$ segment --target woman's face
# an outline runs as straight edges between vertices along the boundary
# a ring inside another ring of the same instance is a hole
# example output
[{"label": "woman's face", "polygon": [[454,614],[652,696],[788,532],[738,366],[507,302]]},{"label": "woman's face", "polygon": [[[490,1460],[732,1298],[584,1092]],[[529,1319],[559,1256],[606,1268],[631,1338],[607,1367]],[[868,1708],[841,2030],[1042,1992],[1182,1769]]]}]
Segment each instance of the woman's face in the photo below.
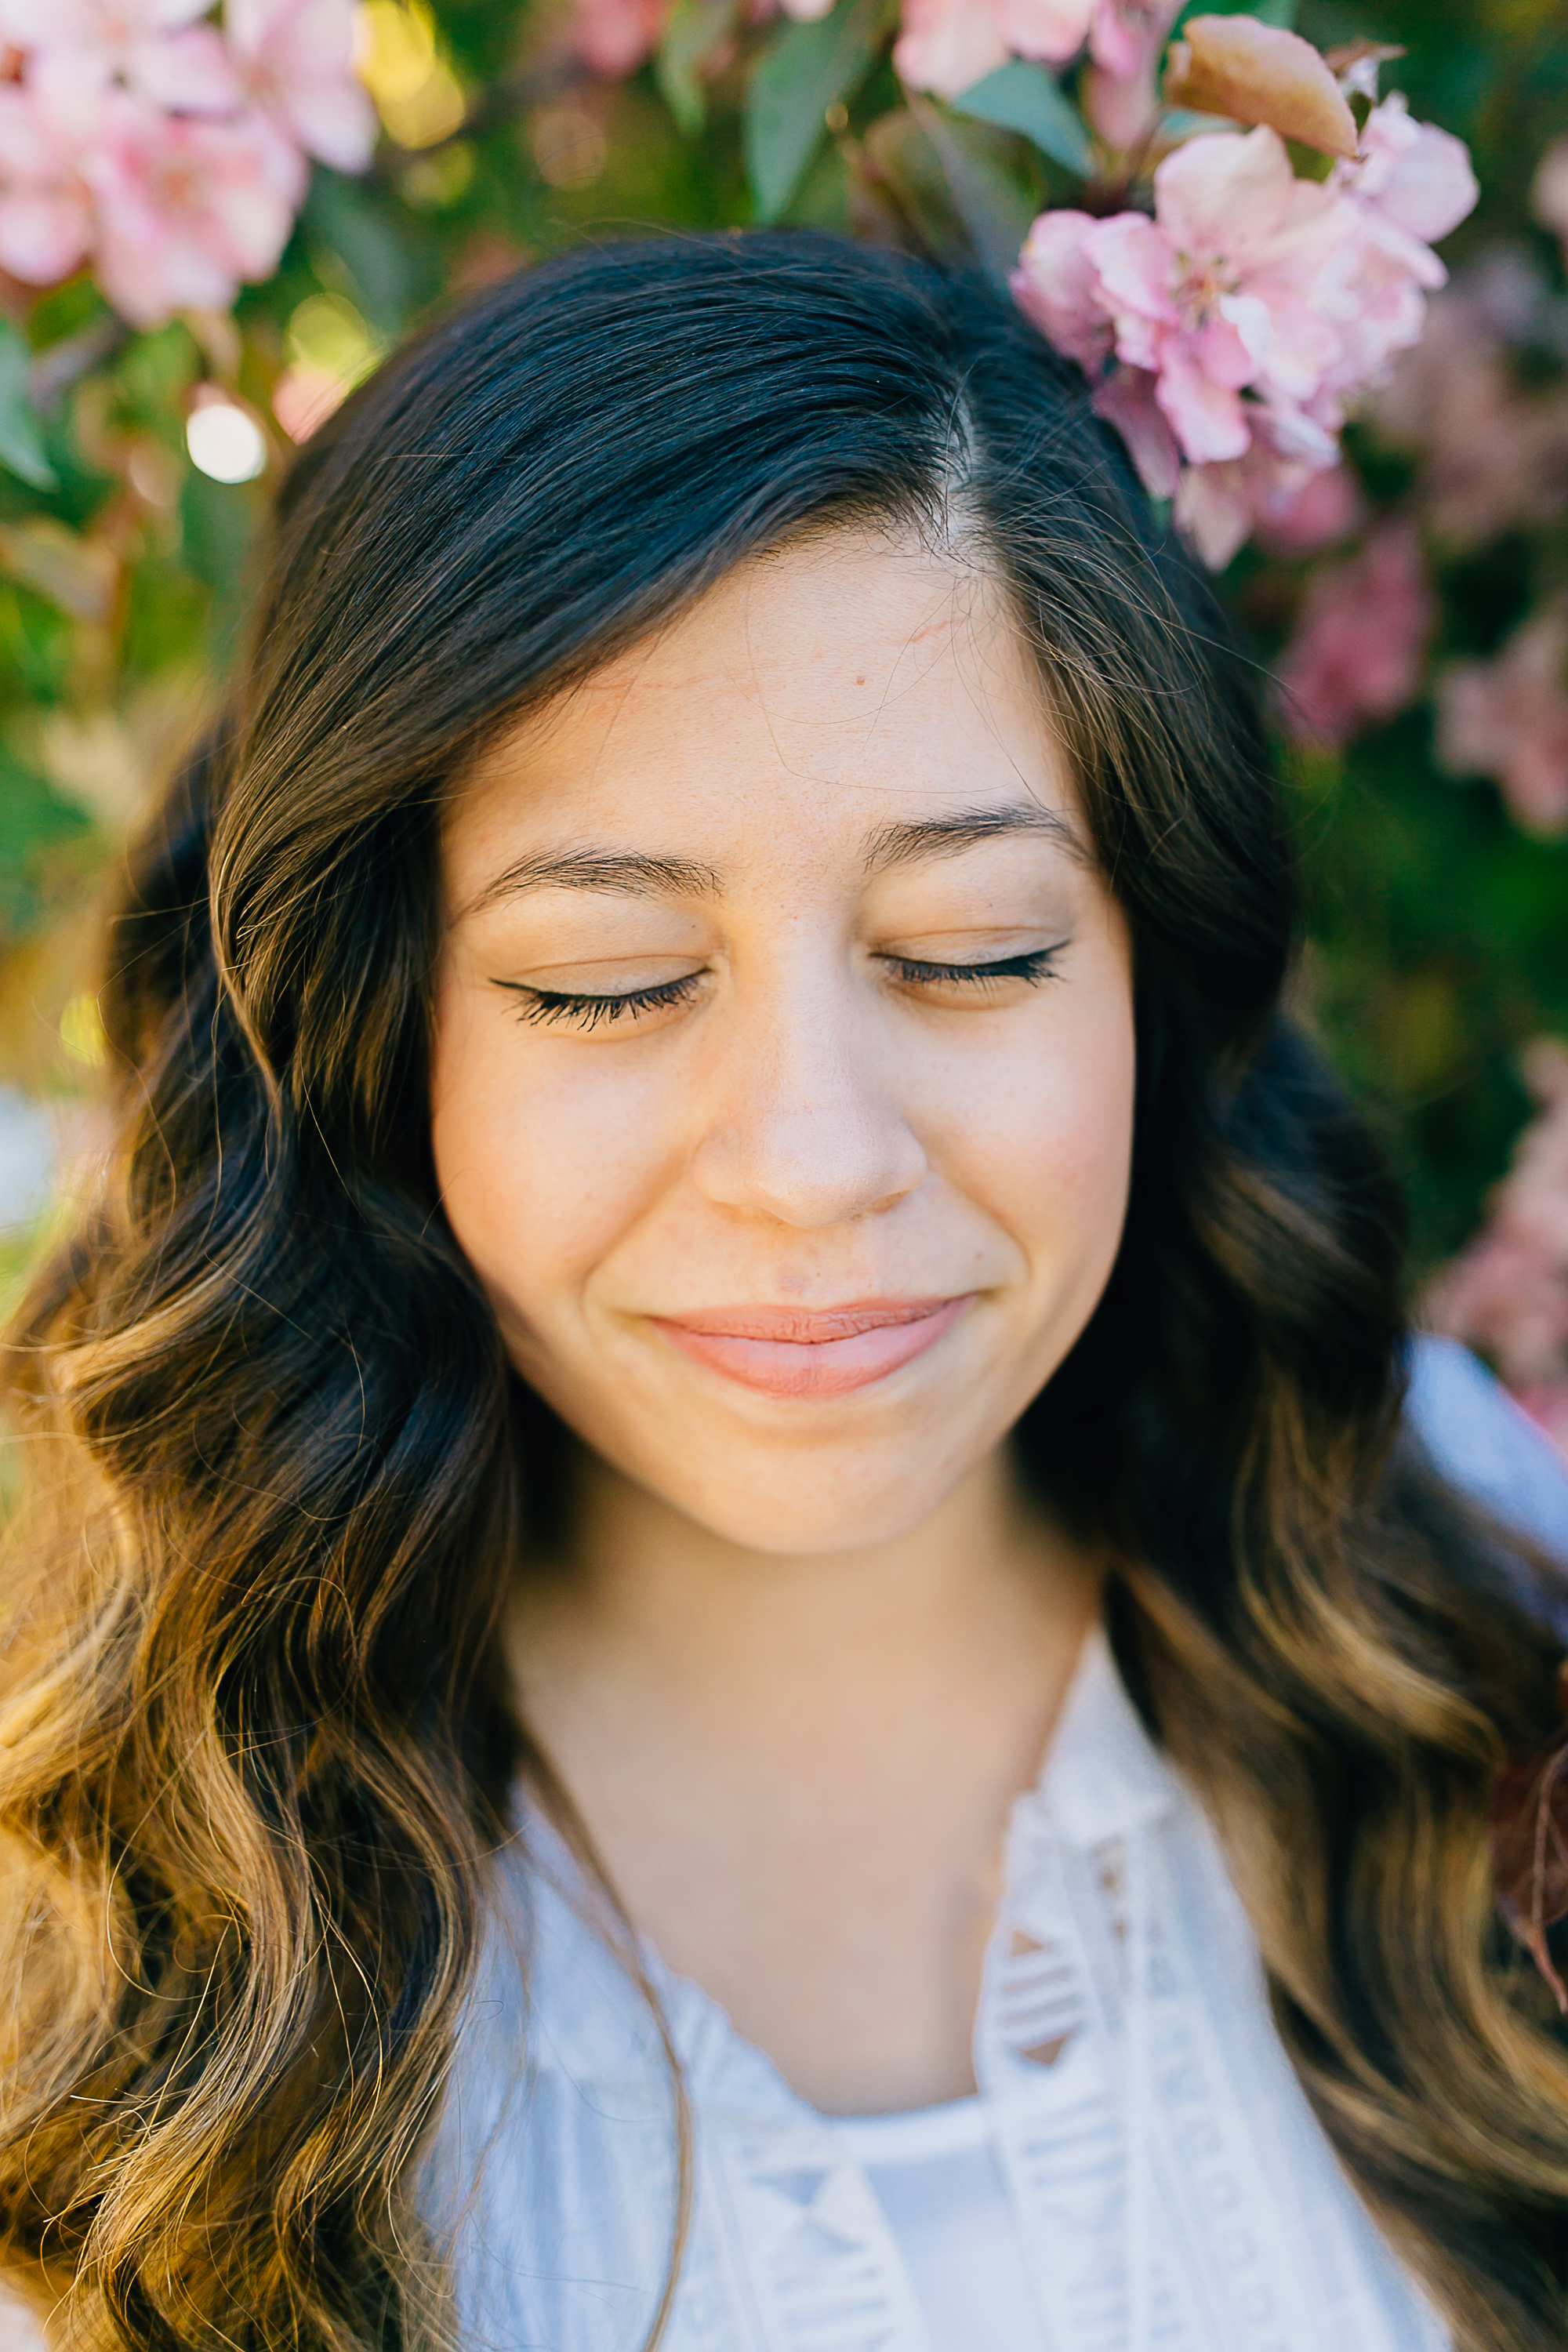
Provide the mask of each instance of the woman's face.
[{"label": "woman's face", "polygon": [[887,1539],[919,1523],[993,1449],[1064,1358],[1100,1297],[1118,1247],[1129,1179],[1135,1059],[1128,935],[1099,872],[1030,661],[992,587],[909,544],[849,532],[744,564],[678,619],[555,701],[489,752],[451,803],[443,848],[449,924],[440,978],[433,1097],[435,1160],[451,1227],[489,1296],[517,1369],[609,1463],[715,1533],[771,1552],[821,1553]]}]

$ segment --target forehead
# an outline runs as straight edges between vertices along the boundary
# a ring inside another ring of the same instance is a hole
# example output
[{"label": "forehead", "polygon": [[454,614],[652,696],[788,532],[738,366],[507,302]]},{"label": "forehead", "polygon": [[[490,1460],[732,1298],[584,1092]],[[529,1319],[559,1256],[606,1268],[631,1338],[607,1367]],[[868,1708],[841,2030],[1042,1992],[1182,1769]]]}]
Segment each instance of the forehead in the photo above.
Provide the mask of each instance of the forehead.
[{"label": "forehead", "polygon": [[489,748],[451,799],[446,849],[458,887],[477,879],[486,858],[536,843],[627,839],[654,853],[700,859],[710,866],[848,852],[899,824],[928,822],[946,809],[1035,803],[1079,825],[1071,776],[1038,671],[998,585],[981,571],[903,539],[847,530],[744,562],[662,626],[525,719]]}]

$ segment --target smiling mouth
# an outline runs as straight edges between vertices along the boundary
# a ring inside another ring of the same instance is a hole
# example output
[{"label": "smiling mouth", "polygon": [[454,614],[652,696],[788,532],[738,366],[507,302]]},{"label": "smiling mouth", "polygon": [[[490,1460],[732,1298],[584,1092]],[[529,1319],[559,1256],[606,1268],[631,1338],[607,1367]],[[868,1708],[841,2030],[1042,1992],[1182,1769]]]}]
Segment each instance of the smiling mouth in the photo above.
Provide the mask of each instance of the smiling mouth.
[{"label": "smiling mouth", "polygon": [[688,1356],[744,1386],[780,1397],[824,1397],[846,1393],[886,1378],[931,1349],[959,1318],[975,1294],[933,1300],[874,1300],[823,1310],[751,1307],[701,1310],[679,1318],[652,1318],[657,1328]]}]

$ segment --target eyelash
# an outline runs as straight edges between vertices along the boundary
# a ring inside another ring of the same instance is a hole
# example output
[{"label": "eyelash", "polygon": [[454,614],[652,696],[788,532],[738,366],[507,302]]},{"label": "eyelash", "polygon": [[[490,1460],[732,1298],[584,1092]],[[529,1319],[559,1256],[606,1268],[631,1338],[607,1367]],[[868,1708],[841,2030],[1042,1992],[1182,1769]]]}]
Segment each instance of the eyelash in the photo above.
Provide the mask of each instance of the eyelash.
[{"label": "eyelash", "polygon": [[[586,1031],[639,1013],[673,1009],[690,1000],[703,976],[700,971],[657,986],[609,995],[573,994],[540,990],[520,982],[500,982],[521,997],[518,1017],[536,1026],[569,1022]],[[959,984],[984,989],[1015,978],[1032,986],[1057,976],[1055,966],[1061,948],[1054,947],[974,965],[951,965],[898,957],[882,959],[894,976],[907,985]]]}]

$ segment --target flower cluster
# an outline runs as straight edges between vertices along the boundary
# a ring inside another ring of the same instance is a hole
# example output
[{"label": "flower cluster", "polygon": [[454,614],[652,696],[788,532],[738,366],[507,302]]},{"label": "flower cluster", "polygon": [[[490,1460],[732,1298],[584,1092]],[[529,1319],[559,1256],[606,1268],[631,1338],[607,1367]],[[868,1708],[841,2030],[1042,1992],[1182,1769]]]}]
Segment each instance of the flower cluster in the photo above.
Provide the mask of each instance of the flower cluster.
[{"label": "flower cluster", "polygon": [[1156,50],[1176,11],[1163,0],[903,0],[900,37],[894,50],[894,63],[907,86],[953,97],[1016,56],[1062,67],[1087,47],[1093,66],[1124,81],[1137,77]]},{"label": "flower cluster", "polygon": [[[616,79],[634,72],[655,50],[668,27],[676,0],[576,0],[571,37],[578,55],[593,73]],[[747,13],[752,24],[765,23],[780,12],[798,21],[818,20],[829,15],[835,0],[752,0]]]},{"label": "flower cluster", "polygon": [[1393,718],[1415,698],[1426,648],[1437,617],[1437,599],[1427,577],[1418,533],[1408,520],[1385,521],[1353,557],[1316,572],[1308,585],[1293,637],[1277,668],[1282,714],[1290,733],[1310,743],[1341,750],[1363,725]]},{"label": "flower cluster", "polygon": [[1454,664],[1438,682],[1437,758],[1449,773],[1494,778],[1515,820],[1523,830],[1543,837],[1568,833],[1568,606],[1560,601],[1539,609],[1516,631],[1495,659]]},{"label": "flower cluster", "polygon": [[[1392,53],[1362,42],[1330,61],[1298,36],[1245,16],[1189,17],[1161,68],[1178,0],[902,0],[892,61],[906,88],[965,103],[967,95],[1012,60],[1077,69],[1076,100],[1100,142],[1089,195],[1126,194],[1153,155],[1152,211],[1048,210],[1033,224],[1012,283],[1019,302],[1053,342],[1090,373],[1100,411],[1121,430],[1152,493],[1174,499],[1178,521],[1210,564],[1222,567],[1251,533],[1284,532],[1313,478],[1336,467],[1346,412],[1421,335],[1428,294],[1447,279],[1432,246],[1469,212],[1479,192],[1462,142],[1411,117],[1401,95],[1375,103],[1378,64]],[[670,29],[672,0],[574,0],[577,54],[599,74],[631,71]],[[749,0],[747,22],[825,16],[830,0]],[[1321,152],[1325,177],[1297,177],[1289,141]],[[1234,126],[1184,135],[1199,118]],[[872,142],[872,178],[885,164]],[[712,58],[732,53],[728,35]]]},{"label": "flower cluster", "polygon": [[[1064,66],[1087,49],[1089,64],[1086,98],[1090,118],[1112,145],[1127,145],[1154,110],[1153,62],[1180,0],[903,0],[893,62],[907,87],[952,98],[1016,57]],[[655,49],[668,26],[675,0],[575,0],[573,39],[578,54],[595,73],[616,79],[633,72]],[[817,20],[829,15],[834,0],[752,0],[745,15],[753,26],[782,14],[797,21]]]},{"label": "flower cluster", "polygon": [[[1096,68],[1129,81],[1145,68],[1175,15],[1178,0],[904,0],[894,63],[908,87],[955,96],[1016,56],[1063,66],[1087,48]],[[633,71],[656,47],[672,13],[673,0],[575,0],[574,42],[579,53],[595,72],[616,78]],[[752,24],[765,22],[780,11],[799,22],[827,16],[834,0],[752,0],[747,15]]]},{"label": "flower cluster", "polygon": [[1540,1113],[1521,1139],[1511,1171],[1493,1197],[1489,1220],[1480,1234],[1444,1272],[1426,1301],[1432,1326],[1488,1353],[1524,1409],[1568,1454],[1568,1045],[1542,1041],[1526,1056],[1524,1076]]},{"label": "flower cluster", "polygon": [[1431,246],[1470,211],[1478,191],[1462,142],[1414,119],[1397,93],[1370,111],[1352,154],[1336,163],[1325,182],[1297,178],[1281,135],[1270,125],[1197,135],[1164,157],[1153,174],[1154,216],[1128,211],[1102,220],[1077,211],[1048,211],[1033,225],[1014,282],[1016,298],[1057,347],[1089,370],[1100,409],[1122,432],[1150,490],[1175,499],[1177,518],[1210,564],[1224,565],[1254,527],[1288,511],[1314,474],[1336,464],[1346,410],[1421,333],[1427,293],[1447,277]]},{"label": "flower cluster", "polygon": [[368,96],[353,75],[353,0],[226,0],[222,27],[205,21],[207,0],[0,0],[0,266],[24,283],[50,285],[89,263],[113,305],[137,327],[156,326],[182,309],[226,309],[240,283],[263,278],[276,267],[307,184],[310,156],[351,172],[366,166],[376,127]]},{"label": "flower cluster", "polygon": [[1381,436],[1419,459],[1415,496],[1435,540],[1457,547],[1478,548],[1507,531],[1534,530],[1568,513],[1568,386],[1545,370],[1532,370],[1543,382],[1521,381],[1520,355],[1549,353],[1568,337],[1568,316],[1531,256],[1512,246],[1487,252],[1435,301],[1419,347],[1406,354],[1369,413]]}]

